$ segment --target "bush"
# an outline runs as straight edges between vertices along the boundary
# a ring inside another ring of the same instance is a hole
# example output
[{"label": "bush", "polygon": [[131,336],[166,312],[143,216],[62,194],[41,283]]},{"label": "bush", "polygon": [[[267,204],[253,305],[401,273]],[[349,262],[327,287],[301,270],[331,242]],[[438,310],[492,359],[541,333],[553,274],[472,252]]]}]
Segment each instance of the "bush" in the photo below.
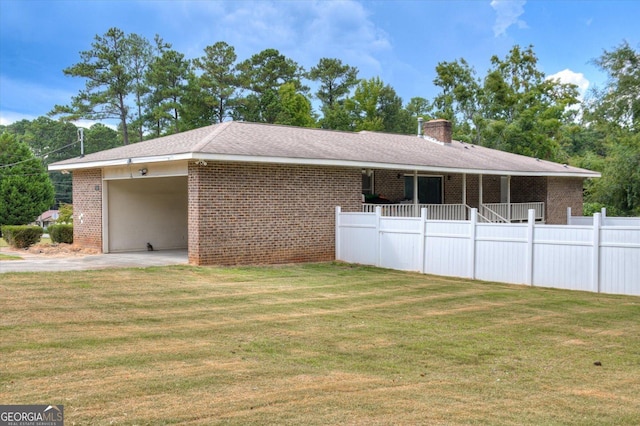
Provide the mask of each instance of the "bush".
[{"label": "bush", "polygon": [[48,232],[53,243],[64,243],[73,244],[73,224],[56,224],[48,226]]},{"label": "bush", "polygon": [[18,248],[27,248],[40,241],[40,239],[43,233],[43,229],[38,226],[19,226],[7,225],[2,227],[2,234],[4,239],[11,247]]}]

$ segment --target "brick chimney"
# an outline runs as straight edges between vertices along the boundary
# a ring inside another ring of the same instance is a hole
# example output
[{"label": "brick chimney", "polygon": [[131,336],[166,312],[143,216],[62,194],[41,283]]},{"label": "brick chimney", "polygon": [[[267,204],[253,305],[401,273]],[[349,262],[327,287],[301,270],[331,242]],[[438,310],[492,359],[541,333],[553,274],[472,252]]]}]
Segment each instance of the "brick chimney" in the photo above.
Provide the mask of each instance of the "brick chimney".
[{"label": "brick chimney", "polygon": [[443,119],[435,119],[426,122],[423,127],[424,135],[435,139],[441,142],[447,143],[451,143],[452,139],[452,125],[450,121]]}]

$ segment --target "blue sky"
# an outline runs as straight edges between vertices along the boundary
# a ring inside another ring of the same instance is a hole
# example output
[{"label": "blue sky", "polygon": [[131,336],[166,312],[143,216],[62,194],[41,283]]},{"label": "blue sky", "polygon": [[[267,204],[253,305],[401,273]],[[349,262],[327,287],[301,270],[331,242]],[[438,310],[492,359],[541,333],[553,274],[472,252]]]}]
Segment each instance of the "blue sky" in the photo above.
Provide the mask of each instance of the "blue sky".
[{"label": "blue sky", "polygon": [[482,77],[489,67],[492,54],[503,58],[515,43],[525,47],[532,44],[539,59],[539,68],[548,75],[562,74],[565,80],[579,84],[583,90],[603,84],[605,77],[590,61],[626,40],[636,49],[640,48],[640,2],[632,0],[536,0],[312,1],[266,1],[110,0],[106,1],[24,0],[0,0],[0,124],[7,124],[23,118],[32,119],[45,114],[56,104],[65,104],[84,87],[83,79],[64,76],[63,69],[80,61],[79,51],[88,50],[95,35],[102,35],[111,27],[117,27],[128,33],[137,33],[152,40],[156,33],[189,58],[202,56],[204,47],[222,40],[235,47],[239,61],[268,48],[275,48],[308,69],[324,57],[337,58],[359,69],[361,78],[379,77],[394,88],[406,104],[412,96],[420,96],[431,100],[439,91],[433,84],[436,64],[464,57]]}]

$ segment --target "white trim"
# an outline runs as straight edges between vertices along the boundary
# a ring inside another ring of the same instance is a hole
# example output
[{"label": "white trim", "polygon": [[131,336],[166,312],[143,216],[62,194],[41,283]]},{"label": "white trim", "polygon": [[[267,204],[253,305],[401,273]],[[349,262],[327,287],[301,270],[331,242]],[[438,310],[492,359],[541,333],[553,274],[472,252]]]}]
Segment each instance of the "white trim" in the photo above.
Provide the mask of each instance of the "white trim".
[{"label": "white trim", "polygon": [[346,167],[401,170],[437,173],[458,173],[493,175],[534,176],[569,177],[592,178],[601,177],[601,173],[570,172],[530,171],[496,170],[486,170],[420,165],[402,164],[379,162],[367,162],[355,160],[322,159],[263,156],[251,156],[228,154],[187,153],[182,154],[127,158],[115,160],[105,160],[48,165],[50,171],[74,170],[79,169],[98,168],[121,165],[184,160],[197,160],[231,162],[260,163],[303,165]]},{"label": "white trim", "polygon": [[108,181],[103,178],[101,186],[102,186],[102,249],[103,253],[109,253],[109,220],[108,216],[109,206],[109,188]]}]

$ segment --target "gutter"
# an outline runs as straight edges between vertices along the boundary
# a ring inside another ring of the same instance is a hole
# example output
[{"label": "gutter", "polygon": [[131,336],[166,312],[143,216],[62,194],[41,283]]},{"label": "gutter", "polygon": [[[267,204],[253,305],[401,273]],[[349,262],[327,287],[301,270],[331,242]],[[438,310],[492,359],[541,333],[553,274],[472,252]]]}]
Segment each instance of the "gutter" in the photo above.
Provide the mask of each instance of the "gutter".
[{"label": "gutter", "polygon": [[54,163],[48,166],[48,171],[66,171],[117,166],[125,166],[131,164],[140,164],[186,160],[204,160],[208,162],[234,162],[270,164],[305,165],[358,168],[402,170],[412,171],[463,174],[461,173],[486,175],[535,176],[569,177],[590,178],[598,178],[602,175],[597,172],[561,171],[540,171],[485,169],[460,168],[437,166],[430,166],[411,164],[402,164],[378,162],[367,162],[351,160],[318,159],[263,156],[249,156],[230,154],[216,154],[194,153],[187,153],[172,155],[126,158],[114,160],[105,160],[67,163]]}]

